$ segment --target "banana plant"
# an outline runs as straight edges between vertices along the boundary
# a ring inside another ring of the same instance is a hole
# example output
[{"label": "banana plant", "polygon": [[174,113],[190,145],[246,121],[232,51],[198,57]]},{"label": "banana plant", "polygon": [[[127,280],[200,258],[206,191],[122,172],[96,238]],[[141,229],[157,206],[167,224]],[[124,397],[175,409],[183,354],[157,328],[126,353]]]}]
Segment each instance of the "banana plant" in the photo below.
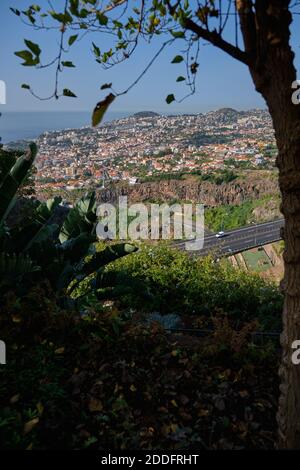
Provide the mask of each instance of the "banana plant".
[{"label": "banana plant", "polygon": [[[97,217],[96,214],[96,200],[94,192],[90,192],[83,196],[74,207],[70,210],[61,227],[52,221],[58,206],[61,202],[61,198],[50,199],[46,202],[37,202],[29,217],[25,218],[22,223],[8,228],[5,223],[8,213],[13,207],[17,191],[34,161],[37,153],[36,144],[30,144],[28,152],[24,155],[19,157],[17,161],[0,180],[0,275],[7,280],[0,283],[0,291],[13,287],[17,283],[37,282],[41,278],[48,279],[59,297],[70,297],[74,288],[79,286],[89,276],[99,279],[99,275],[106,265],[119,258],[138,250],[134,245],[122,243],[107,247],[99,253],[95,250]],[[92,279],[90,283],[91,288],[95,288]],[[97,281],[97,290],[100,285]]]},{"label": "banana plant", "polygon": [[0,183],[0,192],[1,196],[0,201],[0,227],[4,222],[4,220],[13,206],[15,202],[16,198],[16,194],[19,188],[26,177],[29,170],[32,166],[37,154],[37,147],[35,143],[31,143],[27,152],[16,160],[16,163],[12,167],[6,174]]}]

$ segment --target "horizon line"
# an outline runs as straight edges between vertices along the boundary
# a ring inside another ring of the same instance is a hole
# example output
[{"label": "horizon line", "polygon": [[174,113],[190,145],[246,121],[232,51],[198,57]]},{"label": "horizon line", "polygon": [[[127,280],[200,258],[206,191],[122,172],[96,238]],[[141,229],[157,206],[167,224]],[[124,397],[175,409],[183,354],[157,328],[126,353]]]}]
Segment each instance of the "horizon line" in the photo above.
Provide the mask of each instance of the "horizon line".
[{"label": "horizon line", "polygon": [[[205,111],[196,111],[180,110],[168,111],[148,109],[146,110],[110,110],[106,113],[129,113],[152,112],[163,115],[170,114],[192,114],[190,115],[197,114],[204,114],[210,112],[217,111],[221,109],[232,109],[239,112],[241,111],[262,110],[267,110],[267,107],[260,107],[260,106],[245,108],[237,108],[229,106],[222,106],[218,107],[213,107]],[[66,112],[79,113],[92,113],[91,109],[73,110],[69,109],[63,110],[28,110],[3,110],[2,111],[0,107],[0,114],[11,113],[62,113]]]}]

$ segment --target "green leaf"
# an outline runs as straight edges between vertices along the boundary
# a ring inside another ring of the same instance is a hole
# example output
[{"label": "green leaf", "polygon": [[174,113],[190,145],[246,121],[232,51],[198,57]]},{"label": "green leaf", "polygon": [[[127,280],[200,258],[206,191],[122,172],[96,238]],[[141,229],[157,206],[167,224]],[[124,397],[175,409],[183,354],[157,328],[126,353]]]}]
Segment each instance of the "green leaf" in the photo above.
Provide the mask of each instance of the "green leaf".
[{"label": "green leaf", "polygon": [[125,243],[119,243],[107,247],[102,251],[97,252],[92,255],[88,260],[82,263],[78,268],[78,272],[81,274],[88,275],[98,270],[102,267],[112,262],[129,254],[136,252],[138,249],[137,247],[131,244]]},{"label": "green leaf", "polygon": [[83,9],[80,10],[78,17],[81,18],[85,19],[89,14],[89,11],[88,10],[83,8]]},{"label": "green leaf", "polygon": [[62,61],[62,64],[64,67],[75,68],[75,65],[70,61]]},{"label": "green leaf", "polygon": [[68,89],[64,89],[63,92],[63,96],[77,98],[77,97],[72,91]]},{"label": "green leaf", "polygon": [[173,37],[176,38],[185,38],[185,33],[182,31],[171,31],[173,30],[170,31]]},{"label": "green leaf", "polygon": [[30,6],[31,9],[37,12],[41,11],[41,7],[39,5],[35,4],[34,4]]},{"label": "green leaf", "polygon": [[54,11],[49,11],[49,13],[52,17],[54,19],[58,21],[63,24],[72,23],[73,19],[69,12],[63,13],[57,13]]},{"label": "green leaf", "polygon": [[17,9],[10,7],[10,9],[15,15],[20,16],[21,14],[21,12]]},{"label": "green leaf", "polygon": [[29,146],[29,150],[22,156],[18,158],[10,170],[5,176],[0,185],[0,192],[1,196],[0,201],[0,225],[2,224],[6,216],[13,206],[15,196],[19,187],[22,183],[31,167],[37,154],[37,147],[35,143],[31,143]]},{"label": "green leaf", "polygon": [[174,94],[169,94],[166,98],[166,99],[167,104],[171,104],[174,100],[175,102],[175,98]]},{"label": "green leaf", "polygon": [[79,14],[78,10],[79,6],[79,0],[70,0],[70,10],[73,15],[78,16]]},{"label": "green leaf", "polygon": [[37,56],[39,56],[41,52],[41,50],[38,44],[31,42],[33,41],[27,40],[25,39],[24,41],[26,45],[30,50],[31,52]]},{"label": "green leaf", "polygon": [[24,51],[19,51],[15,52],[15,55],[21,58],[26,61],[28,60],[32,60],[33,58],[33,54],[26,50],[22,50]]},{"label": "green leaf", "polygon": [[100,53],[101,55],[99,47],[93,42],[92,45],[93,43],[93,50],[96,57],[100,57]]},{"label": "green leaf", "polygon": [[110,89],[112,85],[112,83],[106,83],[102,85],[100,89],[102,90],[106,89]]},{"label": "green leaf", "polygon": [[108,21],[108,17],[103,14],[104,13],[98,12],[97,11],[96,15],[100,25],[105,26],[107,25]]},{"label": "green leaf", "polygon": [[39,59],[38,58],[34,58],[32,53],[31,52],[27,50],[25,50],[21,51],[15,52],[15,55],[19,57],[24,60],[23,64],[21,65],[28,66],[33,66],[38,64],[39,63]]},{"label": "green leaf", "polygon": [[22,83],[21,88],[30,90],[30,86],[27,84],[23,84]]},{"label": "green leaf", "polygon": [[181,76],[178,76],[176,80],[176,82],[180,82],[185,81],[185,77]]},{"label": "green leaf", "polygon": [[74,35],[70,36],[70,37],[68,41],[69,46],[70,46],[77,40],[78,36],[79,35]]},{"label": "green leaf", "polygon": [[175,64],[180,63],[184,60],[182,56],[180,55],[176,55],[173,59],[171,63]]},{"label": "green leaf", "polygon": [[93,127],[94,127],[101,123],[102,120],[104,115],[108,108],[114,100],[115,99],[115,95],[111,93],[110,94],[106,96],[106,98],[98,103],[95,108],[93,112],[92,119],[92,123]]},{"label": "green leaf", "polygon": [[59,239],[61,243],[76,237],[83,233],[92,235],[97,218],[96,211],[97,207],[96,206],[95,195],[94,191],[84,195],[70,211],[65,219],[59,235]]}]

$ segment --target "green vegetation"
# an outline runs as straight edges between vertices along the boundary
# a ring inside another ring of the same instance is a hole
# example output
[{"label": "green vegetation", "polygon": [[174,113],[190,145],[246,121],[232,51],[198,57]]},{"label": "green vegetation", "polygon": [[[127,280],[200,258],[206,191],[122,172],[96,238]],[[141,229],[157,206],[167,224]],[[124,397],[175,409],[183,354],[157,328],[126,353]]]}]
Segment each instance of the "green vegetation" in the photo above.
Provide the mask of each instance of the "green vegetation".
[{"label": "green vegetation", "polygon": [[144,176],[141,178],[141,182],[156,182],[168,180],[183,180],[184,178],[185,173],[183,172],[177,172],[171,173],[173,172],[167,173],[161,173],[157,172],[157,174],[150,175],[148,176]]},{"label": "green vegetation", "polygon": [[[93,273],[97,273],[96,280],[96,288],[100,287],[98,277],[102,279],[102,269],[108,263],[137,249],[133,246],[128,244],[119,244],[112,247],[108,246],[100,253],[95,251],[94,244],[96,240],[96,223],[97,225],[95,194],[90,193],[81,198],[65,217],[61,227],[52,222],[55,212],[62,200],[57,197],[42,203],[37,201],[30,214],[23,218],[22,223],[10,226],[7,225],[7,218],[15,204],[17,191],[22,184],[31,168],[37,153],[36,144],[31,144],[28,152],[18,158],[14,164],[6,169],[1,176],[0,185],[0,195],[0,294],[15,286],[19,296],[28,288],[37,282],[40,276],[47,279],[55,290],[61,301],[68,301],[74,285],[79,286],[89,276]],[[94,286],[86,286],[90,290]]]},{"label": "green vegetation", "polygon": [[252,251],[247,251],[242,254],[248,268],[253,271],[259,272],[264,271],[272,266],[270,261],[264,250],[250,250]]},{"label": "green vegetation", "polygon": [[[263,280],[257,275],[235,269],[225,260],[217,262],[211,257],[200,259],[171,248],[164,244],[157,246],[141,245],[139,251],[128,243],[95,243],[96,209],[94,193],[86,194],[57,223],[53,221],[61,199],[55,198],[44,202],[36,201],[17,224],[8,223],[8,215],[12,212],[17,192],[33,163],[37,149],[32,144],[29,152],[19,158],[0,180],[0,324],[1,338],[8,345],[8,364],[0,369],[0,440],[3,449],[84,449],[131,448],[178,450],[192,445],[202,448],[224,448],[224,436],[231,438],[233,447],[259,447],[272,448],[276,437],[275,417],[277,398],[277,379],[278,357],[274,342],[268,341],[261,347],[256,346],[253,334],[262,331],[279,330],[282,297],[274,285]],[[204,329],[206,337],[200,338],[166,332],[159,323],[149,320],[149,314],[156,311],[162,315],[176,313],[186,327]],[[249,427],[247,434],[239,432],[250,424],[245,417],[245,399],[250,403],[257,427]],[[266,405],[265,389],[271,397]]]},{"label": "green vegetation", "polygon": [[200,181],[207,181],[219,185],[223,183],[228,183],[236,179],[239,175],[230,170],[226,169],[212,172],[204,173],[199,170],[164,173],[158,172],[155,174],[141,178],[141,182],[155,182],[167,180],[183,180],[190,176],[197,176]]},{"label": "green vegetation", "polygon": [[274,328],[279,327],[281,319],[282,296],[277,290],[276,286],[261,279],[258,275],[235,269],[225,259],[217,263],[211,257],[203,258],[191,257],[184,253],[165,245],[157,247],[142,246],[138,252],[131,256],[117,261],[106,269],[117,279],[125,275],[135,280],[143,281],[144,288],[141,292],[133,290],[120,298],[124,307],[132,306],[138,309],[168,313],[173,312],[198,316],[210,315],[220,309],[224,309],[230,317],[248,322],[258,318],[262,325],[269,326],[271,322]]},{"label": "green vegetation", "polygon": [[258,221],[253,212],[255,208],[264,207],[271,200],[278,199],[278,196],[265,196],[257,200],[249,200],[244,202],[239,205],[225,205],[212,208],[206,208],[205,213],[205,223],[208,228],[214,231],[234,229]]},{"label": "green vegetation", "polygon": [[[93,0],[67,0],[62,8],[60,1],[55,9],[49,10],[48,2],[42,5],[30,5],[22,11],[12,7],[13,12],[27,23],[32,24],[36,31],[54,29],[59,37],[58,50],[48,65],[55,67],[53,91],[50,97],[57,98],[61,96],[76,97],[75,93],[67,88],[62,88],[58,78],[63,67],[77,65],[64,60],[70,47],[89,32],[98,33],[93,46],[94,59],[106,69],[131,57],[143,39],[150,42],[161,38],[159,52],[171,43],[178,41],[178,47],[171,62],[175,77],[181,77],[183,61],[187,67],[187,79],[182,81],[189,86],[187,93],[194,94],[197,75],[201,61],[199,54],[199,43],[204,41],[214,46],[246,66],[255,87],[261,95],[270,111],[279,151],[279,179],[282,192],[282,208],[287,217],[287,231],[292,231],[297,225],[297,203],[290,197],[295,188],[295,177],[298,173],[298,160],[292,156],[299,154],[298,138],[290,138],[300,126],[299,114],[291,104],[287,105],[287,92],[296,78],[293,48],[289,40],[294,30],[291,26],[298,2],[242,2],[232,2],[233,11],[223,9],[223,2],[157,1],[143,2],[142,12],[135,4],[121,1],[104,3]],[[113,447],[118,447],[120,437],[123,442],[121,448],[143,446],[154,449],[158,441],[165,448],[179,449],[181,443],[186,449],[188,442],[198,447],[205,441],[212,448],[236,449],[243,443],[247,447],[271,447],[274,440],[268,425],[271,421],[265,416],[263,433],[254,409],[259,407],[259,415],[266,408],[271,409],[275,394],[269,392],[274,381],[264,381],[269,372],[267,366],[263,370],[253,361],[247,369],[247,376],[243,375],[242,366],[231,361],[218,374],[226,377],[222,388],[228,391],[235,410],[234,414],[228,410],[222,425],[228,430],[216,437],[215,428],[220,429],[220,423],[206,406],[201,406],[207,392],[214,393],[219,384],[207,369],[211,386],[205,389],[199,379],[200,371],[189,367],[189,362],[183,357],[183,373],[179,375],[177,369],[172,376],[172,386],[177,378],[178,389],[185,372],[196,379],[196,383],[184,384],[186,389],[197,390],[196,396],[186,401],[194,403],[188,410],[183,410],[178,434],[174,434],[174,418],[173,413],[166,418],[173,434],[167,446],[152,419],[144,421],[142,426],[136,426],[136,416],[143,416],[144,409],[140,406],[134,410],[128,404],[127,390],[120,392],[119,401],[114,410],[116,416],[120,415],[120,403],[127,410],[122,416],[126,422],[119,434],[109,416],[110,429],[114,429]],[[297,447],[299,443],[299,409],[290,405],[300,401],[299,373],[291,373],[291,366],[287,360],[281,362],[281,393],[278,413],[279,435],[279,447],[289,449]],[[284,321],[284,338],[293,338],[299,327],[299,309],[295,299],[299,294],[300,285],[294,282],[292,286],[287,281],[298,278],[299,237],[286,237],[288,258],[285,287],[288,292],[285,299],[288,321]],[[118,97],[127,93],[145,76],[157,54],[139,75],[122,87],[114,94],[111,82],[102,84],[102,90],[109,88],[110,92],[96,104],[93,114],[93,124],[97,125],[112,102]],[[43,51],[38,43],[25,39],[25,47],[15,53],[26,67],[43,66],[48,44]],[[240,389],[240,396],[251,396],[242,403],[243,419],[241,423],[235,394],[231,393],[231,384],[240,381],[244,388],[244,379],[253,373],[260,377],[259,385],[250,395],[248,390]],[[149,397],[154,396],[155,407],[149,406],[152,417],[162,393],[153,394],[157,382],[151,374],[155,361],[142,361],[149,366],[139,379],[142,384],[145,377],[150,378],[151,388],[142,391]],[[113,379],[109,397],[116,390],[128,386],[132,380],[125,362],[119,358],[117,369],[123,380],[122,385]],[[166,93],[166,103],[180,102],[185,95],[174,90],[170,82],[170,88]],[[235,16],[235,38],[241,37],[242,50],[235,39],[230,40],[230,15]],[[163,382],[166,372],[172,371],[172,361],[167,371],[162,367],[161,362],[171,356],[163,354],[159,365],[159,377]],[[109,447],[102,437],[94,434],[95,427],[88,434],[89,438],[100,442],[98,448]],[[186,414],[199,417],[208,412],[209,420],[202,422],[185,420]],[[283,341],[283,359],[291,354],[289,341]],[[158,412],[168,414],[172,404],[163,400],[162,407]],[[105,32],[111,39],[103,50],[101,38]],[[221,413],[229,405],[223,401],[214,404]],[[192,434],[200,428],[204,434],[208,430],[210,437]],[[165,388],[173,392],[173,397],[178,395],[169,382]],[[298,89],[292,96],[293,103],[298,104]],[[24,82],[21,87],[34,93],[30,86]],[[157,440],[153,442],[147,438],[152,433]],[[73,35],[74,27],[79,25],[78,34]],[[101,385],[108,378],[104,376],[100,379]],[[110,358],[108,365],[109,370],[113,369]],[[97,363],[97,372],[104,371]],[[182,435],[189,436],[183,444]],[[128,444],[126,436],[134,437]],[[239,372],[231,376],[232,369]],[[261,387],[265,392],[261,400]],[[58,421],[53,419],[52,429]],[[233,437],[235,428],[238,435]]]},{"label": "green vegetation", "polygon": [[191,143],[198,146],[204,145],[215,144],[222,144],[231,142],[235,139],[240,138],[243,136],[239,133],[228,135],[221,134],[217,135],[213,135],[200,133],[197,133],[193,135],[191,139]]},{"label": "green vegetation", "polygon": [[[276,439],[276,414],[278,382],[278,355],[274,344],[267,340],[258,347],[251,339],[252,332],[262,329],[276,329],[280,322],[281,296],[274,286],[253,275],[235,270],[226,263],[216,263],[210,258],[199,261],[173,249],[142,247],[138,253],[113,263],[108,270],[114,276],[127,279],[127,292],[118,291],[117,302],[110,306],[91,298],[82,316],[76,309],[64,309],[55,302],[56,294],[44,279],[20,298],[12,290],[6,293],[1,302],[0,330],[7,343],[16,345],[9,352],[10,362],[0,370],[0,437],[3,449],[92,449],[103,450],[108,448],[173,449],[184,449],[195,444],[198,448],[224,448],[224,438],[230,438],[234,447],[257,448],[272,448]],[[212,331],[204,338],[168,334],[155,322],[147,326],[142,317],[155,307],[162,312],[175,311],[188,321],[187,326]],[[252,408],[252,421],[245,417],[245,404]],[[239,432],[249,425],[248,433]],[[257,427],[250,426],[254,419]]]},{"label": "green vegetation", "polygon": [[208,181],[215,184],[219,185],[223,183],[228,183],[234,180],[238,177],[238,175],[232,171],[225,169],[226,170],[217,171],[200,175],[200,180],[203,181]]},{"label": "green vegetation", "polygon": [[282,240],[277,243],[273,245],[275,252],[276,250],[277,255],[282,256],[283,252],[285,247],[284,240]]},{"label": "green vegetation", "polygon": [[[0,182],[9,171],[10,171],[17,161],[23,154],[25,152],[17,151],[11,151],[5,150],[0,146]],[[35,166],[31,166],[30,170],[28,171],[19,188],[18,189],[18,196],[27,196],[35,194],[34,181],[34,175],[36,172]]]},{"label": "green vegetation", "polygon": [[[9,363],[0,369],[0,437],[2,449],[87,449],[104,451],[108,449],[185,450],[194,446],[197,450],[211,448],[224,449],[229,438],[233,448],[273,448],[276,441],[276,415],[278,388],[278,355],[270,343],[259,347],[250,342],[251,333],[256,327],[253,322],[238,329],[220,313],[214,320],[214,333],[205,339],[167,334],[155,323],[148,327],[135,321],[123,321],[121,312],[116,309],[106,311],[100,308],[91,310],[82,318],[74,313],[59,310],[51,298],[51,292],[44,286],[30,291],[19,303],[22,314],[16,324],[12,313],[18,300],[11,293],[2,306],[0,321],[1,333],[17,346],[9,350]],[[251,407],[251,421],[245,413],[245,407]]]}]

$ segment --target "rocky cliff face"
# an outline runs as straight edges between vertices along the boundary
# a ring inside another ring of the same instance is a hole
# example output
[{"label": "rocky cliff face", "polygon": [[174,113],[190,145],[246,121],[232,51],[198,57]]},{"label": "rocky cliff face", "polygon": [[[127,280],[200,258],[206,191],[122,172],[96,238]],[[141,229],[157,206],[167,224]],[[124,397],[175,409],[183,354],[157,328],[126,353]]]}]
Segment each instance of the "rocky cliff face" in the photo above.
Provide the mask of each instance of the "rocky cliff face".
[{"label": "rocky cliff face", "polygon": [[99,202],[115,202],[120,195],[128,195],[128,201],[132,203],[149,201],[154,202],[168,202],[178,200],[202,203],[208,206],[216,206],[226,204],[238,205],[249,199],[257,199],[263,196],[278,193],[278,185],[276,179],[272,178],[264,178],[258,179],[246,178],[244,179],[240,178],[228,183],[224,183],[219,185],[206,181],[202,182],[196,181],[174,180],[154,182],[142,183],[131,186],[126,186],[119,184],[103,190],[99,190],[97,194],[97,198]]}]

